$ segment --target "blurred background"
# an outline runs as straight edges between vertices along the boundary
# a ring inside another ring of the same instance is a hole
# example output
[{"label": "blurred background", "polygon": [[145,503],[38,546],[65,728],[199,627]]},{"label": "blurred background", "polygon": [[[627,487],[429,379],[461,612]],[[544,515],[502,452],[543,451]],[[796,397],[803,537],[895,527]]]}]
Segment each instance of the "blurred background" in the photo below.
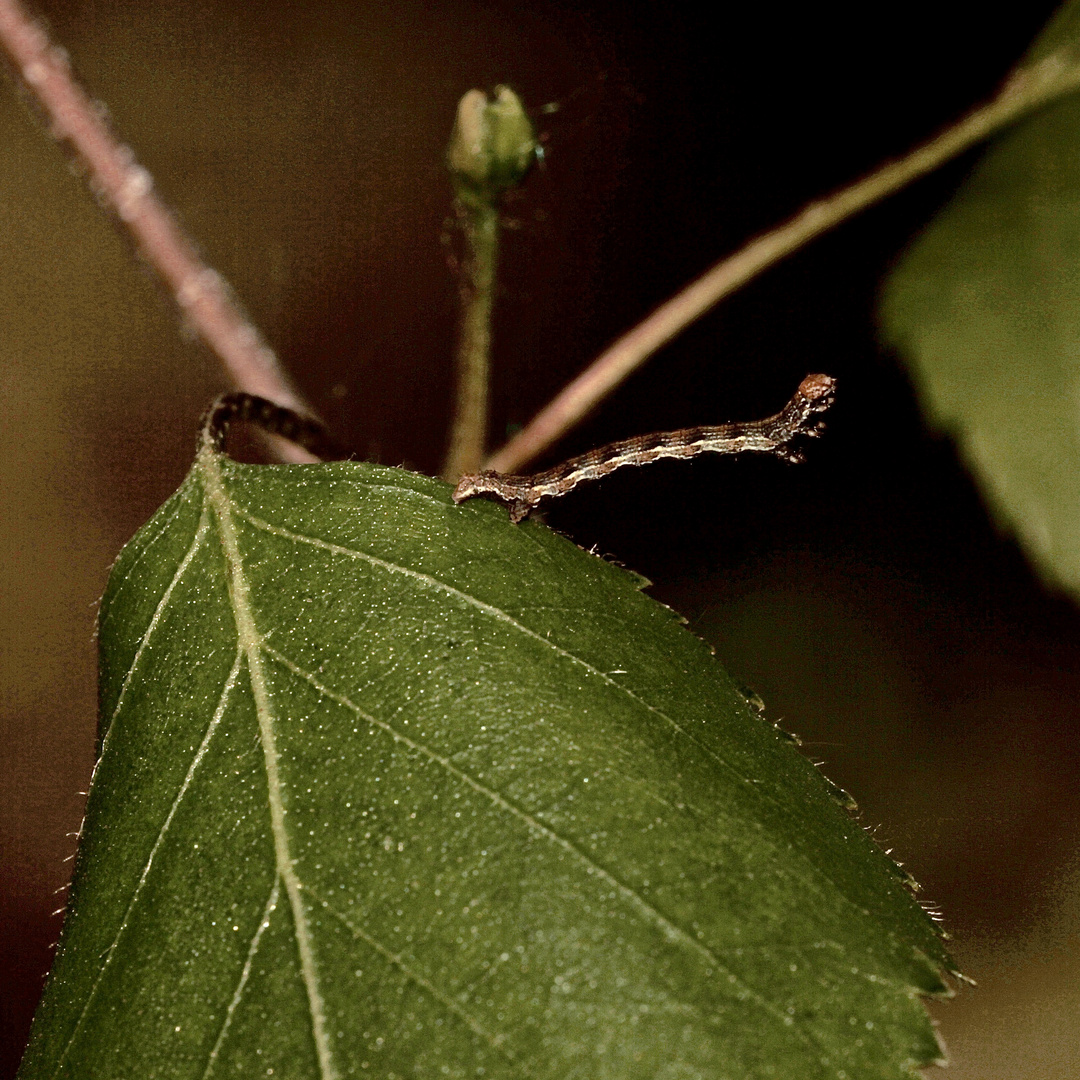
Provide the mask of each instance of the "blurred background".
[{"label": "blurred background", "polygon": [[[443,154],[458,97],[470,87],[510,83],[536,115],[546,152],[543,165],[509,204],[495,332],[494,432],[502,441],[612,339],[719,257],[817,197],[906,149],[990,95],[1054,7],[1010,0],[989,20],[984,4],[921,0],[853,15],[847,5],[690,5],[677,2],[401,0],[392,5],[326,0],[48,0],[38,8],[214,265],[226,275],[310,399],[359,457],[436,473],[444,449],[456,304],[455,236]],[[932,1008],[952,1057],[952,1080],[1080,1075],[1080,740],[1080,618],[1072,603],[1043,587],[1011,539],[997,531],[948,440],[927,431],[900,363],[878,345],[872,316],[882,274],[966,174],[971,154],[821,240],[745,289],[663,351],[548,456],[547,464],[623,435],[770,414],[810,370],[840,379],[839,401],[806,466],[712,458],[622,472],[551,507],[548,524],[650,577],[653,595],[677,608],[835,781],[854,793],[865,825],[924,884],[923,898],[940,905],[958,965],[980,985]],[[0,1078],[13,1075],[49,962],[90,770],[95,729],[95,604],[117,551],[178,484],[192,461],[197,418],[225,380],[9,85],[0,92],[0,1024]]]}]

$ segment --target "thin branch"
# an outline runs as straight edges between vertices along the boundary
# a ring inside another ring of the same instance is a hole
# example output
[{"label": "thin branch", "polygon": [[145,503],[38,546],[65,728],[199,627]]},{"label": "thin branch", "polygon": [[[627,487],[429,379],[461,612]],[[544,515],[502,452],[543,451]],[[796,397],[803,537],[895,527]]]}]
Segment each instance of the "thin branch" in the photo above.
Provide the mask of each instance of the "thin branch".
[{"label": "thin branch", "polygon": [[[43,110],[53,137],[70,144],[87,170],[90,188],[132,234],[142,255],[163,280],[186,319],[221,360],[234,386],[304,414],[314,412],[292,385],[271,348],[240,309],[224,279],[204,262],[163,201],[155,193],[151,176],[109,128],[97,106],[74,77],[64,51],[52,43],[44,27],[34,20],[17,0],[0,0],[0,42],[22,83]],[[319,460],[292,444],[280,443],[274,446],[279,456],[292,461]]]},{"label": "thin branch", "polygon": [[1032,67],[1018,71],[1006,81],[997,97],[899,160],[885,164],[875,172],[823,200],[810,204],[785,224],[757,238],[701,276],[604,351],[585,371],[567,385],[520,433],[487,460],[486,468],[502,473],[514,472],[557,440],[657,350],[720,301],[766,269],[832,227],[933,170],[1027,112],[1080,88],[1080,63],[1072,52],[1055,53]]}]

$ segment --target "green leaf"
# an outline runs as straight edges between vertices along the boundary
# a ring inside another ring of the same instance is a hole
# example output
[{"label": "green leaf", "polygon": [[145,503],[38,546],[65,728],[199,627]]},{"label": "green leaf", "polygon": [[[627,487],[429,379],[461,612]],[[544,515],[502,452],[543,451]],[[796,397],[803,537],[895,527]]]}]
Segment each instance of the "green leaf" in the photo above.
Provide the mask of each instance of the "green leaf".
[{"label": "green leaf", "polygon": [[[880,310],[884,336],[911,361],[915,380],[932,420],[955,437],[996,513],[1018,536],[1043,574],[1080,595],[1080,99],[1073,96],[1041,110],[997,139],[954,198],[907,251],[887,282]],[[1080,1],[1072,0],[1061,8],[1022,63],[1025,67],[1065,47],[1080,47]]]},{"label": "green leaf", "polygon": [[918,995],[946,993],[940,971],[949,964],[936,929],[909,894],[903,873],[874,846],[809,763],[748,705],[699,639],[639,590],[643,582],[533,522],[510,526],[504,509],[483,501],[454,506],[447,485],[403,471],[347,462],[313,466],[243,466],[204,450],[184,485],[120,555],[103,602],[100,622],[102,753],[95,772],[63,940],[20,1077],[406,1077],[595,1078],[902,1077],[940,1054]]}]

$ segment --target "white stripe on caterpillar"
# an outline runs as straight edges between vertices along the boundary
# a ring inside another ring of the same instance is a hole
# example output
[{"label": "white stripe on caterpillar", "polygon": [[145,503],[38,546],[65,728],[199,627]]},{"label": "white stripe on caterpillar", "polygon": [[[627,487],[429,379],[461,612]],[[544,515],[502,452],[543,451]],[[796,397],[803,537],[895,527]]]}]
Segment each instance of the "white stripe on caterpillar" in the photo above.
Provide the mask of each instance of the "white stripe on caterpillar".
[{"label": "white stripe on caterpillar", "polygon": [[664,458],[688,459],[702,453],[737,454],[747,452],[771,453],[794,463],[804,460],[802,454],[789,445],[798,436],[819,436],[825,425],[816,417],[834,402],[836,380],[824,374],[811,374],[803,379],[791,400],[779,413],[762,420],[655,433],[614,442],[532,475],[505,475],[490,471],[462,477],[452,496],[456,504],[475,497],[490,498],[508,505],[511,522],[520,523],[542,499],[564,496],[582,482],[598,479],[626,465],[640,466]]}]

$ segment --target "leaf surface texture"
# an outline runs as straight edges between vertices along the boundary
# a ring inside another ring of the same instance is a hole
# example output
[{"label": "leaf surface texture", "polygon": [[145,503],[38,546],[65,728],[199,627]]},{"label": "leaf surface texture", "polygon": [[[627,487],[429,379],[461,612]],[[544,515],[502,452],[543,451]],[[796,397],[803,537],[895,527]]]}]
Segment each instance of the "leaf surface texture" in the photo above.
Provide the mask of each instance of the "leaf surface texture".
[{"label": "leaf surface texture", "polygon": [[21,1078],[411,1077],[600,1078],[903,1077],[940,1055],[919,995],[944,993],[942,941],[892,863],[868,839],[811,765],[748,705],[705,646],[672,613],[640,592],[643,581],[533,522],[511,527],[502,508],[480,501],[454,506],[447,485],[403,471],[353,463],[248,467],[205,451],[181,488],[124,550],[111,577],[100,616],[102,752],[94,778],[61,948],[20,1074]]}]

